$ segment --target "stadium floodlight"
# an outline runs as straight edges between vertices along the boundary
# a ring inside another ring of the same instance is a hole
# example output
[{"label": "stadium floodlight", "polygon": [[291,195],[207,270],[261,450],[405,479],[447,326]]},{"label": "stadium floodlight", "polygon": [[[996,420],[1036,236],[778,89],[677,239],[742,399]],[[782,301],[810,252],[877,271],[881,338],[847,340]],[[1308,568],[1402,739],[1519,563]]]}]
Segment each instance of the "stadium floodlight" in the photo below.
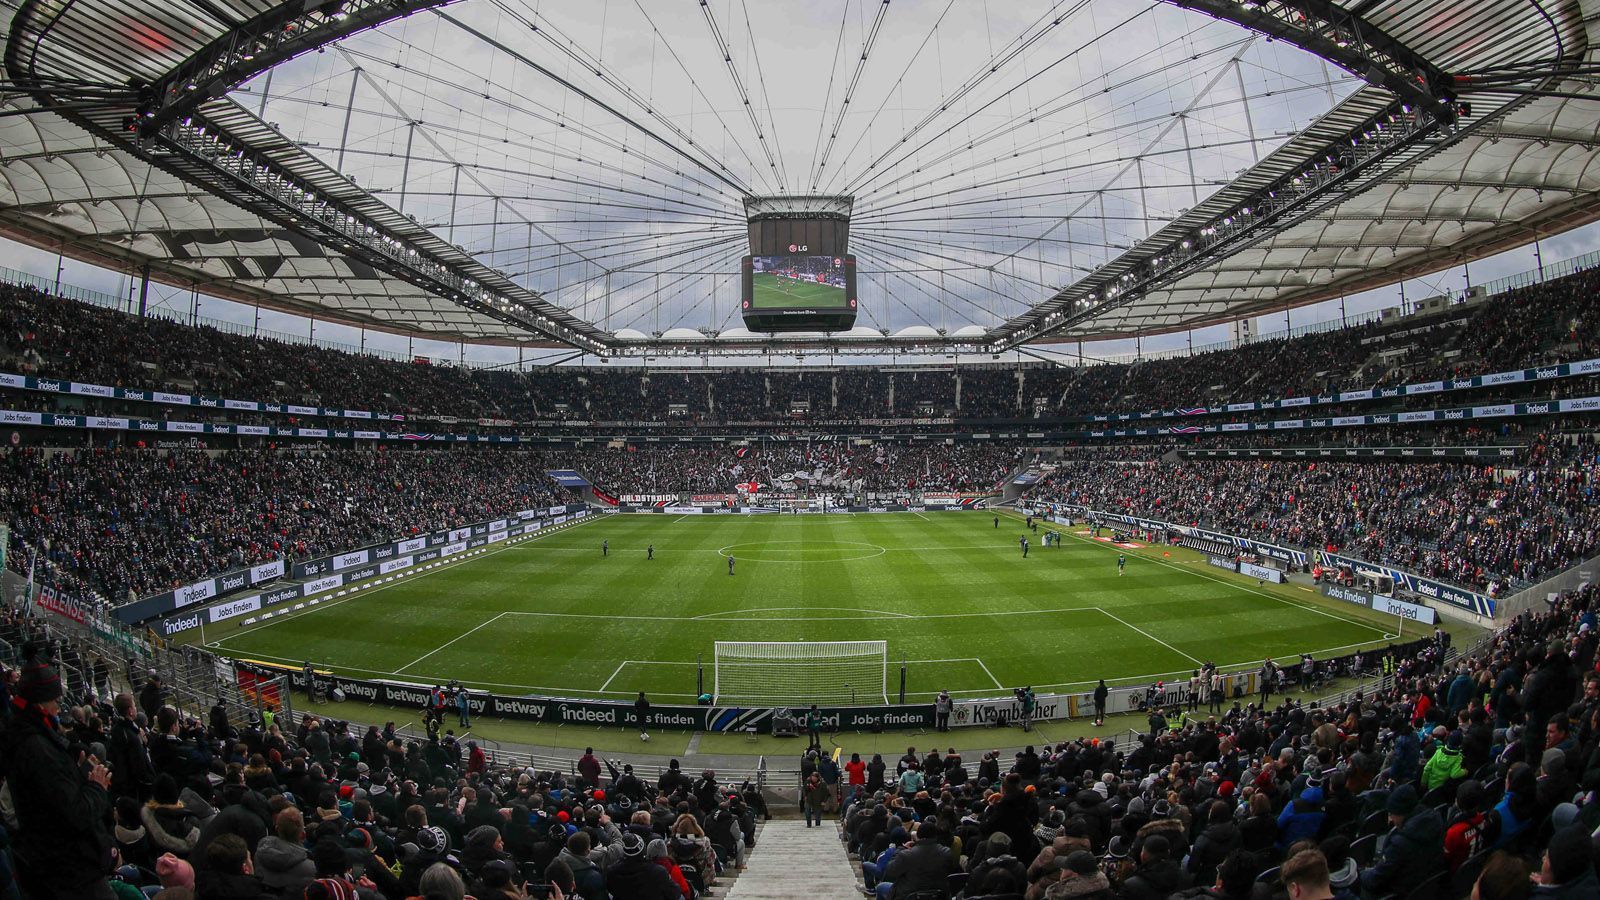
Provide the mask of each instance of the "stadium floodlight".
[{"label": "stadium floodlight", "polygon": [[714,703],[723,706],[775,706],[821,704],[837,705],[860,701],[887,704],[887,643],[882,640],[830,642],[714,642]]}]

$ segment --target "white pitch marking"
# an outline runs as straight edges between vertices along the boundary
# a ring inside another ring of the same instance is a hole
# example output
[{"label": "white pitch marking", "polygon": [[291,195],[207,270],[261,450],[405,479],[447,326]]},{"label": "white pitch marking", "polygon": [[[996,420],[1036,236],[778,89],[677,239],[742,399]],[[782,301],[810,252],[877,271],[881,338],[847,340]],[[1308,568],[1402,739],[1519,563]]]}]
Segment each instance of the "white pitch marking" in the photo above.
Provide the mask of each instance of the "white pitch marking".
[{"label": "white pitch marking", "polygon": [[454,638],[442,644],[418,658],[396,670],[396,675],[405,671],[405,670],[451,645],[490,625],[504,617],[507,613],[502,612]]},{"label": "white pitch marking", "polygon": [[1191,655],[1184,652],[1144,630],[1111,613],[1103,608],[1098,608],[1102,613],[1136,632],[1199,665],[1203,665],[1203,661]]}]

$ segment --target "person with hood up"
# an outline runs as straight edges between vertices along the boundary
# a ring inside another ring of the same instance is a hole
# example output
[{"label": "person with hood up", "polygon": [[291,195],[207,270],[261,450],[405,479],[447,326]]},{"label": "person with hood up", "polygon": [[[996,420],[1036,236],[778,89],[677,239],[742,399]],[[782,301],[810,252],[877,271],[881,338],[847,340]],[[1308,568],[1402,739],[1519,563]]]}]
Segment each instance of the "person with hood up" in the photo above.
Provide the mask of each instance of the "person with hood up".
[{"label": "person with hood up", "polygon": [[1324,819],[1323,805],[1324,795],[1321,785],[1306,787],[1296,799],[1285,805],[1277,820],[1278,832],[1277,846],[1281,849],[1286,849],[1298,841],[1307,839],[1316,840]]},{"label": "person with hood up", "polygon": [[1416,788],[1410,784],[1402,784],[1391,792],[1385,804],[1391,828],[1381,854],[1372,867],[1361,873],[1360,883],[1363,895],[1378,896],[1394,894],[1404,897],[1416,886],[1441,869],[1444,864],[1443,844],[1444,828],[1442,819],[1436,811],[1421,806]]}]

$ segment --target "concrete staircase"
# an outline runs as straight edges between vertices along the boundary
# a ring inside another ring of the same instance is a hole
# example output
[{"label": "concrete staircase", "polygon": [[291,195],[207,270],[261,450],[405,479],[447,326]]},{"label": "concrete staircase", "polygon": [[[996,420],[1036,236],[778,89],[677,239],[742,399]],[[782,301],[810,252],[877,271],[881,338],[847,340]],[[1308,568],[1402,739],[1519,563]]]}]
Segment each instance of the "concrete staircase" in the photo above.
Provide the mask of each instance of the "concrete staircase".
[{"label": "concrete staircase", "polygon": [[834,900],[861,896],[859,880],[840,839],[838,826],[829,818],[819,827],[807,828],[803,820],[785,820],[773,819],[762,826],[755,849],[748,854],[746,867],[725,895],[728,900]]}]

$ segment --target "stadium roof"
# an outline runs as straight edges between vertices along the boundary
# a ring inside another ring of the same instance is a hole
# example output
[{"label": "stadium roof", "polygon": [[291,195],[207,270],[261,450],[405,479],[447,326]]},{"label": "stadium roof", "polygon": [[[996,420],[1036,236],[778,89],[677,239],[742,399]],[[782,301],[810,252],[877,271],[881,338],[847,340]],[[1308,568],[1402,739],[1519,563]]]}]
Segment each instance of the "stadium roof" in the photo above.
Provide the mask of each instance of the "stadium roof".
[{"label": "stadium roof", "polygon": [[1591,0],[1431,2],[1426,0],[935,3],[709,4],[536,4],[526,0],[300,0],[287,4],[233,0],[82,0],[69,4],[28,1],[13,11],[5,36],[6,91],[0,106],[0,234],[217,296],[352,324],[441,339],[698,352],[773,344],[738,327],[736,270],[745,248],[743,200],[753,194],[838,193],[855,197],[851,244],[859,259],[862,314],[852,334],[791,338],[786,347],[993,349],[1029,342],[1158,333],[1284,309],[1454,266],[1599,218]]}]

